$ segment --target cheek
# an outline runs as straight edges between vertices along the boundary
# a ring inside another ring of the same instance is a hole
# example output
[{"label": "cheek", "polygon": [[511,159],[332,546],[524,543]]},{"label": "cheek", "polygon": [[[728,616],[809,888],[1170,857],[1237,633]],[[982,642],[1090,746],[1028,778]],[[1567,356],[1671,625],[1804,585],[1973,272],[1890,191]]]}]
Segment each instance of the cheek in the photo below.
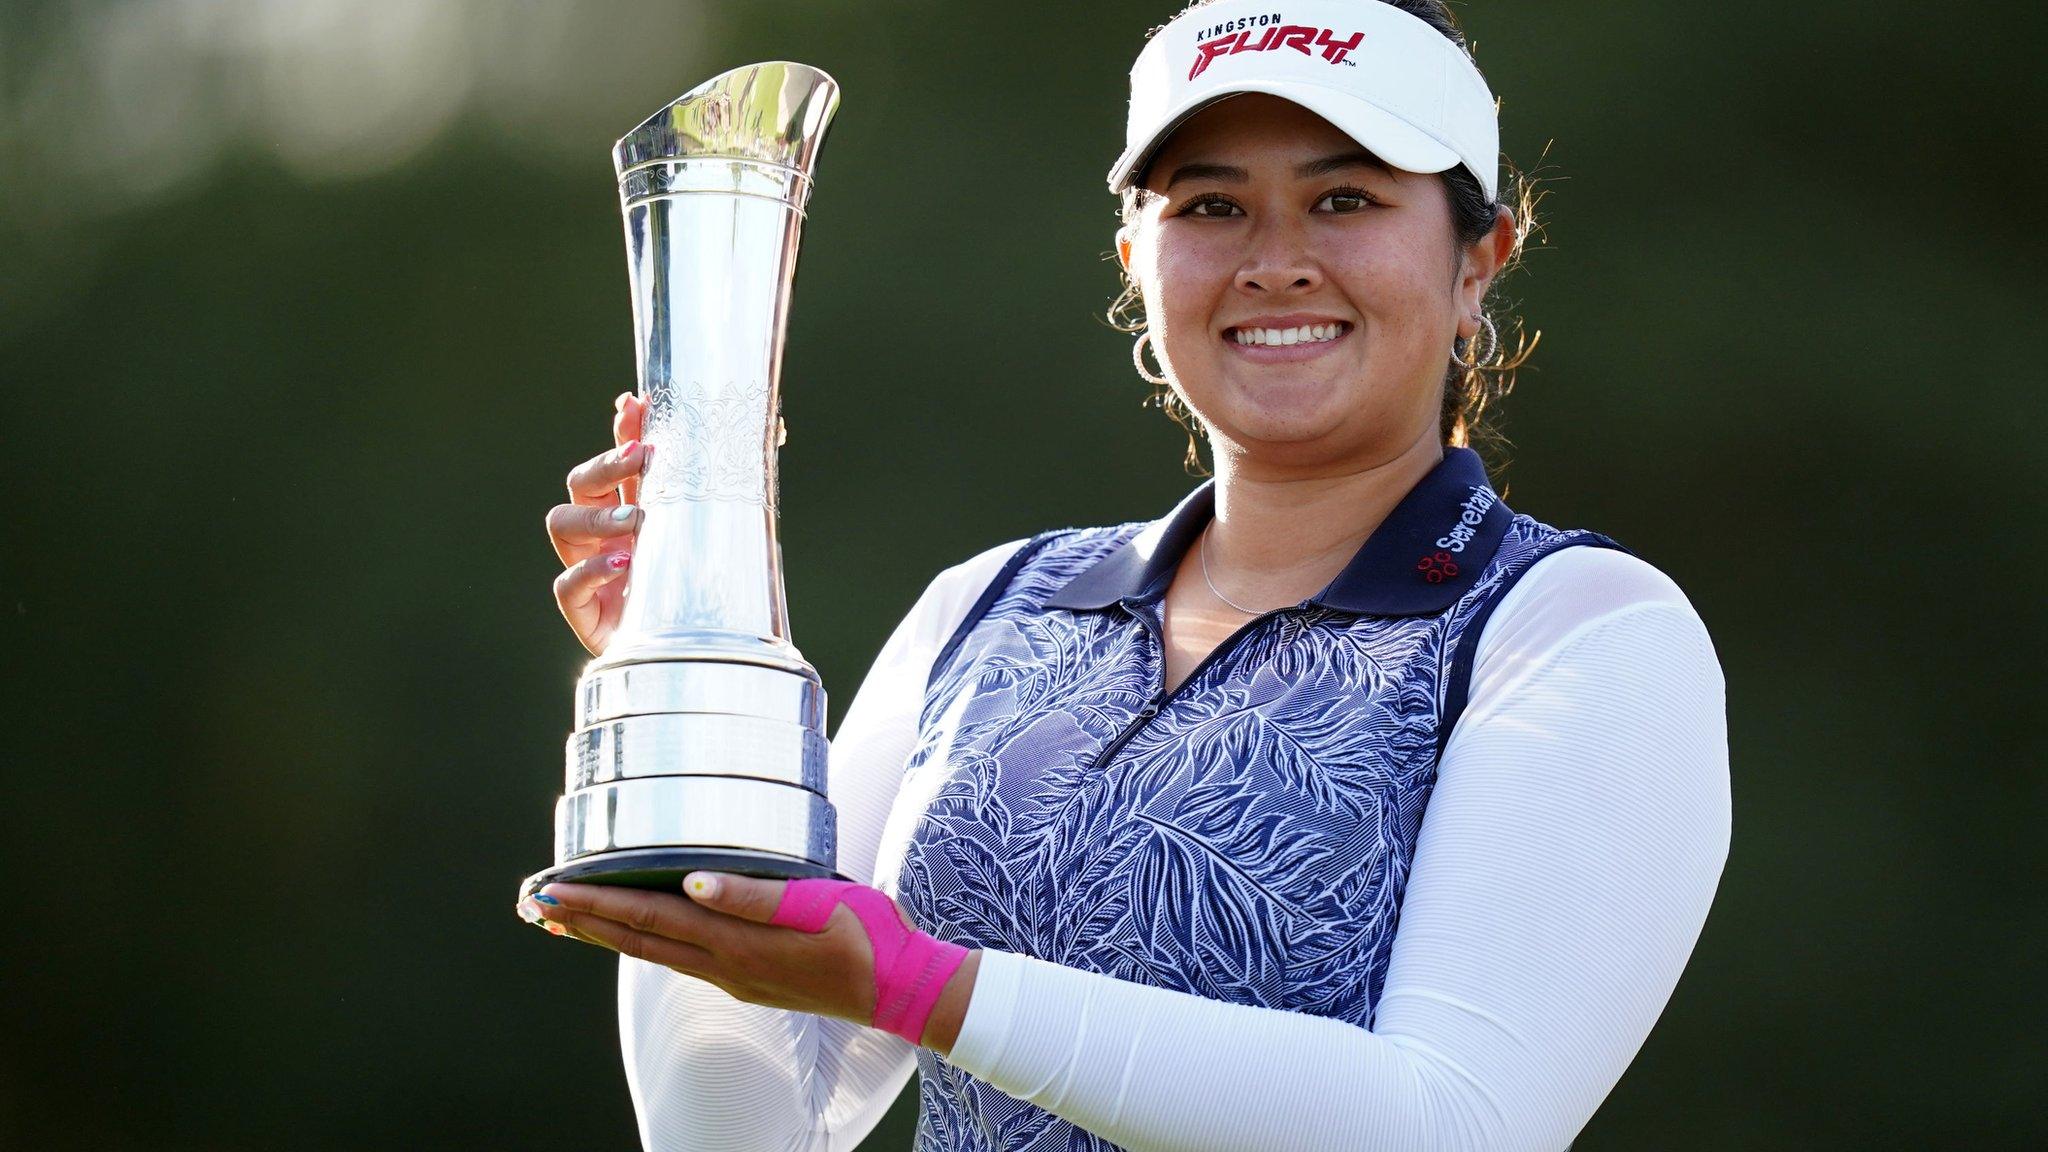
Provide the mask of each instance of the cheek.
[{"label": "cheek", "polygon": [[1190,325],[1206,326],[1206,316],[1231,282],[1235,265],[1233,257],[1220,244],[1192,242],[1182,237],[1170,237],[1154,248],[1149,261],[1142,270],[1144,290],[1156,324],[1169,328],[1184,328]]},{"label": "cheek", "polygon": [[1432,339],[1439,335],[1454,304],[1447,272],[1442,272],[1440,259],[1404,244],[1384,246],[1360,252],[1328,269],[1337,289],[1385,336],[1392,336],[1402,341]]}]

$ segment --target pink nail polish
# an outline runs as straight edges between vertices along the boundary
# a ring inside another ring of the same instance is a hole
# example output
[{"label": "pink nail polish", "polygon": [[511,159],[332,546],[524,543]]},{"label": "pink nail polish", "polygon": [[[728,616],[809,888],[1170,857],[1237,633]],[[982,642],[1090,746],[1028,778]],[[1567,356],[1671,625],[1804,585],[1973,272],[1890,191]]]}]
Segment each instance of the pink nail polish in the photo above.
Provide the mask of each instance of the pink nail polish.
[{"label": "pink nail polish", "polygon": [[630,563],[630,553],[613,553],[606,561],[608,567],[614,571],[623,570]]}]

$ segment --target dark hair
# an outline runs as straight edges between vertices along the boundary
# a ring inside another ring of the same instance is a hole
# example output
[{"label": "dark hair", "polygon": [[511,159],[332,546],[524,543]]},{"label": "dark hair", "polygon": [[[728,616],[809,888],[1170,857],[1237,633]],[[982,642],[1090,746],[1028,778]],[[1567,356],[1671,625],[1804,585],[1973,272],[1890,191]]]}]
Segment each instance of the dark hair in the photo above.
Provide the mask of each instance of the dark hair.
[{"label": "dark hair", "polygon": [[[1513,317],[1514,347],[1511,353],[1500,333],[1510,318],[1497,316],[1483,299],[1482,312],[1493,325],[1483,325],[1477,354],[1469,351],[1463,338],[1457,340],[1444,375],[1440,427],[1447,446],[1497,447],[1506,443],[1498,428],[1498,402],[1512,390],[1516,371],[1534,350],[1541,333],[1525,339],[1520,318]],[[1514,247],[1486,291],[1488,301],[1505,275],[1519,264],[1526,237],[1541,230],[1535,223],[1535,210],[1543,195],[1534,191],[1534,180],[1503,160],[1506,170],[1500,196],[1489,200],[1477,179],[1462,164],[1441,172],[1456,242],[1461,251],[1485,237],[1493,228],[1499,208],[1507,206],[1514,222]],[[1470,55],[1470,46],[1444,0],[1367,0],[1387,4],[1424,21]],[[1117,330],[1133,334],[1143,328],[1142,297],[1135,282],[1125,273],[1123,290],[1110,307],[1106,317]],[[1199,424],[1171,389],[1159,385],[1146,403],[1158,405],[1190,433],[1186,464],[1190,472],[1200,467],[1195,438]],[[1142,174],[1122,195],[1119,216],[1125,226],[1134,224],[1140,213]],[[1174,18],[1217,1],[1193,0]],[[1495,336],[1489,348],[1485,336],[1490,330]],[[1163,25],[1149,30],[1147,39],[1159,32]]]}]

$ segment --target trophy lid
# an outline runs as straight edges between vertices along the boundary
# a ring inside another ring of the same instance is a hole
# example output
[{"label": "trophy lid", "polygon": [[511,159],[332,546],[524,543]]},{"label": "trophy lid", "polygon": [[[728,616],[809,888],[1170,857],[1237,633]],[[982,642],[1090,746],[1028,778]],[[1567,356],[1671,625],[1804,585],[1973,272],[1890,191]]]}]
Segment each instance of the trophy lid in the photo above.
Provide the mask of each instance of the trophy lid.
[{"label": "trophy lid", "polygon": [[632,168],[663,161],[709,157],[746,159],[792,168],[809,176],[826,126],[838,107],[839,85],[823,70],[789,61],[770,61],[740,67],[713,77],[662,109],[615,143],[614,168],[622,176]]}]

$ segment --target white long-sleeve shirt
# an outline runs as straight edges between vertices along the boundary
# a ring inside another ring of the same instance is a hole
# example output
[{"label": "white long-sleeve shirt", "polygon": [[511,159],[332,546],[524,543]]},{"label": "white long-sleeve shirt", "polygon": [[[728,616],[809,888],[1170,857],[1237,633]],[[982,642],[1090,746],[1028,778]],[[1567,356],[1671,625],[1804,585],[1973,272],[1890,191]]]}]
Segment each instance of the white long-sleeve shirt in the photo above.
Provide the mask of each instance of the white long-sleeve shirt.
[{"label": "white long-sleeve shirt", "polygon": [[[1614,1086],[1664,1008],[1702,928],[1728,852],[1730,804],[1722,677],[1704,626],[1676,585],[1651,566],[1620,551],[1570,547],[1538,560],[1503,599],[1481,632],[1467,706],[1446,747],[1423,822],[1373,1029],[1314,1015],[1225,1003],[987,948],[950,1063],[1002,1090],[1133,1150],[1531,1150],[1564,1148]],[[746,1004],[674,970],[621,958],[619,1014],[626,1075],[648,1150],[853,1149],[872,1129],[915,1069],[911,1045],[856,1023]],[[863,884],[892,878],[917,812],[896,802],[933,660],[984,588],[1023,541],[1012,541],[939,574],[887,641],[832,739],[829,790],[839,818],[841,871]]]}]

